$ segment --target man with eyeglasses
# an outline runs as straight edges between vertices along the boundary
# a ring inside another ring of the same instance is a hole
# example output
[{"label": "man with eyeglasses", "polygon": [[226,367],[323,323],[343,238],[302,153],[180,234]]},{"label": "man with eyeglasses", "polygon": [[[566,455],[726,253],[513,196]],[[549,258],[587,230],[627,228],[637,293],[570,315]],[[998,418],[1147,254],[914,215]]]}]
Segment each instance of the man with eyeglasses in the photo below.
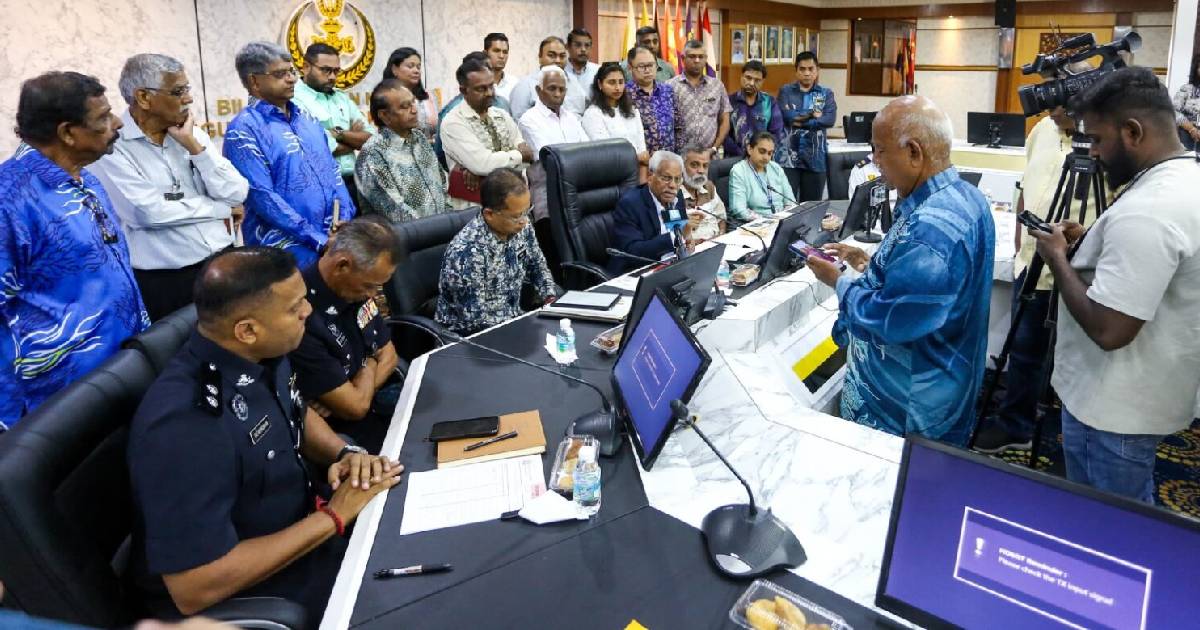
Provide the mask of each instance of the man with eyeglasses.
[{"label": "man with eyeglasses", "polygon": [[112,205],[100,181],[84,168],[111,151],[122,123],[109,106],[104,87],[95,78],[74,72],[49,72],[22,83],[16,117],[16,132],[22,142],[13,156],[0,165],[0,363],[0,430],[7,430],[51,395],[86,374],[119,349],[122,341],[146,328],[149,322],[130,264],[126,240],[112,212]]},{"label": "man with eyeglasses", "polygon": [[513,168],[500,168],[491,172],[481,183],[482,210],[454,238],[445,251],[439,281],[439,295],[435,317],[439,324],[461,335],[468,335],[522,315],[521,296],[523,283],[531,284],[539,300],[547,304],[556,298],[555,285],[530,223],[531,196],[522,174]]},{"label": "man with eyeglasses", "polygon": [[376,131],[357,104],[342,90],[335,87],[341,69],[338,51],[328,44],[314,43],[305,50],[302,81],[296,84],[293,102],[318,121],[326,131],[330,150],[338,163],[343,181],[355,202],[359,199],[354,177],[356,161],[356,153]]},{"label": "man with eyeglasses", "polygon": [[239,77],[251,96],[250,102],[229,124],[223,144],[223,153],[249,182],[250,188],[245,204],[246,214],[243,232],[246,244],[281,248],[291,253],[301,269],[312,265],[334,228],[334,207],[338,208],[338,221],[349,221],[356,213],[356,207],[341,176],[341,169],[330,152],[326,133],[315,119],[292,102],[298,77],[289,53],[277,44],[266,42],[251,42],[238,51],[235,62]]},{"label": "man with eyeglasses", "polygon": [[618,200],[613,216],[610,240],[614,248],[631,255],[627,257],[614,256],[609,258],[608,269],[614,276],[645,264],[644,259],[659,259],[667,257],[685,248],[689,249],[692,232],[699,224],[704,215],[700,213],[688,214],[682,187],[685,170],[683,159],[677,154],[666,151],[656,151],[651,157],[649,163],[650,176],[646,184],[625,191]]},{"label": "man with eyeglasses", "polygon": [[304,337],[289,358],[297,377],[297,387],[310,406],[330,424],[336,432],[348,435],[369,452],[379,452],[399,393],[395,370],[399,361],[387,326],[373,299],[391,277],[402,255],[399,238],[388,220],[381,215],[357,217],[340,228],[317,263],[302,272],[312,313],[305,321]]},{"label": "man with eyeglasses", "polygon": [[655,79],[656,58],[652,50],[639,45],[630,49],[627,55],[628,65],[632,72],[632,78],[627,84],[626,88],[634,105],[639,110],[645,135],[646,148],[651,154],[660,150],[674,152],[677,146],[674,101],[674,93],[670,85]]},{"label": "man with eyeglasses", "polygon": [[213,146],[206,132],[195,125],[195,117],[190,107],[193,101],[187,75],[180,61],[161,54],[138,54],[126,60],[119,81],[120,92],[128,105],[113,151],[91,167],[108,192],[128,238],[133,270],[151,320],[158,320],[192,302],[192,287],[204,259],[232,245],[241,223],[249,183]]}]

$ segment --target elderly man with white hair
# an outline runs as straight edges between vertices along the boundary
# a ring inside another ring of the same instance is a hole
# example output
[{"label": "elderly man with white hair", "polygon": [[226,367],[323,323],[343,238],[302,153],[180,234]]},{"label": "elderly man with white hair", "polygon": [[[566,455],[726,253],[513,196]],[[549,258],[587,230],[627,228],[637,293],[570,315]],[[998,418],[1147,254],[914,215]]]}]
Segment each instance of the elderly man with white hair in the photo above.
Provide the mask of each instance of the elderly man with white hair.
[{"label": "elderly man with white hair", "polygon": [[232,245],[242,217],[242,206],[248,192],[248,181],[213,146],[207,134],[195,124],[191,86],[181,62],[161,54],[137,54],[126,61],[119,80],[119,89],[129,109],[121,115],[122,126],[112,152],[90,167],[106,188],[128,239],[132,267],[150,318],[156,320],[192,302],[192,286],[203,261],[214,253]]},{"label": "elderly man with white hair", "polygon": [[629,258],[613,256],[609,259],[608,270],[615,275],[643,264],[639,259],[660,259],[689,250],[692,231],[697,228],[703,215],[698,213],[691,217],[687,212],[684,195],[681,189],[684,181],[685,165],[679,154],[661,150],[652,155],[649,162],[650,176],[647,183],[627,190],[620,197],[614,211],[610,239],[613,248],[629,254]]},{"label": "elderly man with white hair", "polygon": [[557,259],[549,227],[546,180],[546,173],[539,158],[542,147],[557,144],[583,142],[589,141],[579,116],[563,107],[568,89],[568,81],[565,71],[557,65],[546,65],[540,69],[538,82],[535,88],[539,100],[519,118],[518,125],[521,133],[533,153],[534,161],[527,171],[532,199],[534,228],[543,251],[550,257],[549,263],[552,268],[556,267]]},{"label": "elderly man with white hair", "polygon": [[840,314],[834,328],[834,341],[847,350],[848,368],[842,396],[842,417],[898,435],[917,434],[965,447],[973,426],[975,404],[985,368],[989,306],[993,268],[995,230],[986,199],[950,166],[951,124],[945,113],[924,97],[896,98],[880,111],[873,124],[873,151],[883,176],[902,197],[895,210],[895,223],[872,257],[859,248],[838,244],[826,246],[862,275],[841,274],[837,266],[812,256],[806,261],[818,279],[837,290]]}]

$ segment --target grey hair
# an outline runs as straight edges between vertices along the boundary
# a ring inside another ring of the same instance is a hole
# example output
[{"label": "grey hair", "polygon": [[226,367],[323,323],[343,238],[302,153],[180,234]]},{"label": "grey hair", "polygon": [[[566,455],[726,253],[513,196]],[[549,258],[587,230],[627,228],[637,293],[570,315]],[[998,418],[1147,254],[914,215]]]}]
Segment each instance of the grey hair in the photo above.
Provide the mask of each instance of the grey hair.
[{"label": "grey hair", "polygon": [[[953,140],[953,129],[950,117],[930,100],[924,98],[924,103],[919,107],[903,112],[897,116],[893,129],[899,146],[903,146],[914,139],[932,159],[948,161]],[[915,97],[900,97],[906,99]]]},{"label": "grey hair", "polygon": [[540,67],[539,73],[538,86],[544,86],[546,78],[551,75],[557,75],[567,82],[567,75],[563,69],[557,65],[551,64]]},{"label": "grey hair", "polygon": [[680,154],[681,156],[685,156],[691,153],[699,153],[708,155],[711,157],[712,152],[710,146],[699,143],[693,143],[686,146]]},{"label": "grey hair", "polygon": [[392,264],[398,264],[404,256],[404,251],[397,231],[387,219],[378,215],[368,215],[357,217],[341,226],[331,240],[327,252],[329,254],[345,253],[361,270],[373,267],[378,259],[386,254],[390,257]]},{"label": "grey hair", "polygon": [[684,162],[681,156],[673,152],[662,150],[658,150],[654,152],[649,161],[649,170],[656,174],[664,161],[676,163],[680,167],[681,171],[684,170]]},{"label": "grey hair", "polygon": [[255,41],[247,44],[238,51],[235,60],[235,67],[243,86],[249,87],[249,79],[252,74],[264,74],[272,62],[279,60],[290,62],[292,61],[291,55],[280,45],[266,41]]},{"label": "grey hair", "polygon": [[183,65],[177,59],[161,54],[145,53],[135,55],[127,59],[122,69],[118,85],[122,97],[130,106],[134,104],[136,91],[140,89],[151,88],[157,89],[162,85],[163,75],[167,73],[179,73],[184,71]]}]

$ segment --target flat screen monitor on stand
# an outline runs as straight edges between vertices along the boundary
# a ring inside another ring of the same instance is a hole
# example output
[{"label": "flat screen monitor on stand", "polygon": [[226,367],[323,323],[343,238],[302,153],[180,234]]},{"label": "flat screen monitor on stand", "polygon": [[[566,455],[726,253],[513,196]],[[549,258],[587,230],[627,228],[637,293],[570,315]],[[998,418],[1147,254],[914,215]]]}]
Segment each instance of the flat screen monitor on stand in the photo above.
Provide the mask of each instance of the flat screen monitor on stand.
[{"label": "flat screen monitor on stand", "polygon": [[[639,279],[625,324],[626,333],[634,328],[656,290],[662,291],[667,302],[673,306],[688,326],[700,320],[709,295],[713,291],[717,272],[724,254],[725,245],[719,244],[681,259],[655,272],[642,275]],[[627,334],[622,337],[622,348],[628,339]]]},{"label": "flat screen monitor on stand", "polygon": [[846,142],[850,144],[864,144],[871,143],[872,125],[877,112],[852,112],[848,115],[843,117],[843,124]]},{"label": "flat screen monitor on stand", "polygon": [[973,112],[967,112],[968,120],[967,140],[971,144],[990,148],[1013,147],[1023,147],[1025,143],[1025,126],[1026,118],[1020,114]]},{"label": "flat screen monitor on stand", "polygon": [[879,243],[883,236],[871,231],[877,221],[881,221],[885,233],[891,228],[891,212],[886,183],[880,178],[859,185],[855,190],[844,220],[837,237],[840,242],[853,234],[856,240],[866,243]]}]

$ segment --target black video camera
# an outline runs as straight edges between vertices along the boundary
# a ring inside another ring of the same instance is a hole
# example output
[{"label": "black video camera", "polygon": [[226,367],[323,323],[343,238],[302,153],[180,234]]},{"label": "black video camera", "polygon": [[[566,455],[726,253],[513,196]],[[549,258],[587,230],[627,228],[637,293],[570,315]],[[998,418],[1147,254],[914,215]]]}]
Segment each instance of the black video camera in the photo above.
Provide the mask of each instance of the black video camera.
[{"label": "black video camera", "polygon": [[[1108,73],[1126,65],[1118,54],[1123,51],[1135,51],[1141,47],[1141,37],[1135,32],[1130,32],[1123,37],[1101,46],[1097,46],[1093,35],[1088,33],[1065,40],[1052,52],[1038,55],[1033,62],[1022,67],[1022,74],[1027,75],[1038,74],[1047,80],[1039,84],[1024,86],[1017,91],[1025,116],[1029,117],[1061,106],[1066,107],[1070,98],[1081,92]],[[1087,60],[1095,56],[1102,57],[1100,67],[1073,75],[1069,68],[1070,64]]]}]

